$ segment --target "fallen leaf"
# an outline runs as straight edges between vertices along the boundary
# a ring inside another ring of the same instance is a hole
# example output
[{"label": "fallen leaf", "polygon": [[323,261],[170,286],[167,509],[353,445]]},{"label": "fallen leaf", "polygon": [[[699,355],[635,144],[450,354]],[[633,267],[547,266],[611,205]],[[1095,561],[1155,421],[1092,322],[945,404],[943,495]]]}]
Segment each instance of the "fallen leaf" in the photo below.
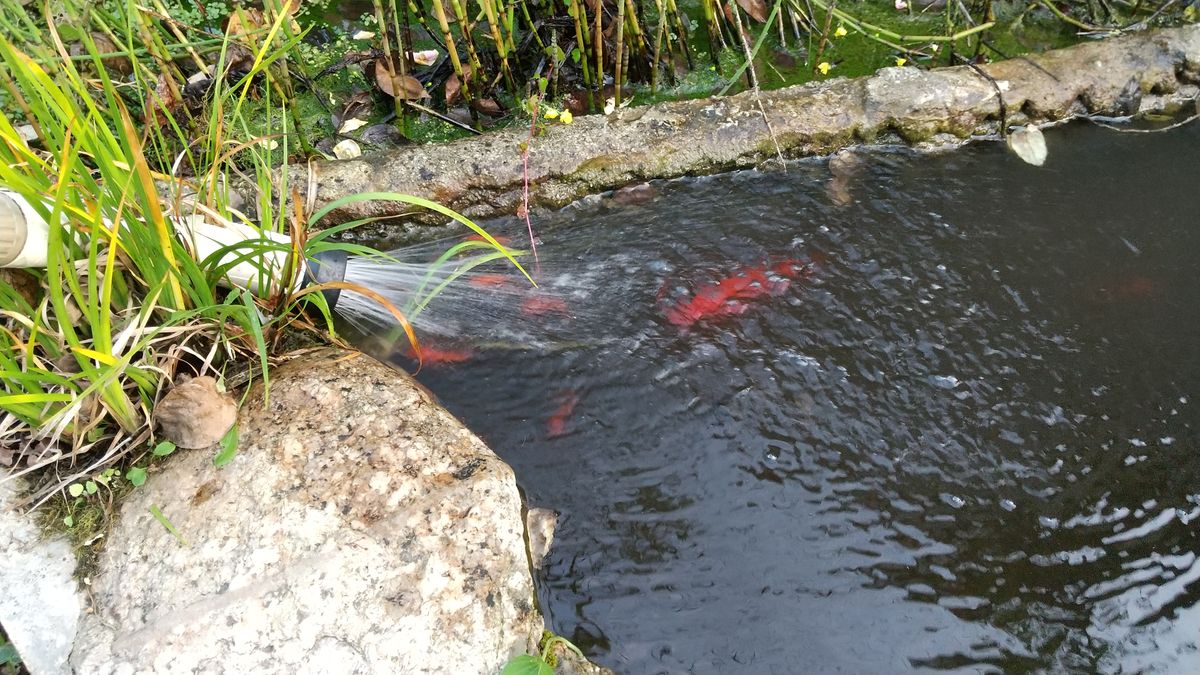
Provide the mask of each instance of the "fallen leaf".
[{"label": "fallen leaf", "polygon": [[216,381],[212,377],[200,376],[176,386],[154,407],[154,418],[160,434],[182,448],[197,449],[210,447],[222,439],[236,421],[237,407],[232,397],[218,390]]},{"label": "fallen leaf", "polygon": [[360,30],[352,35],[350,39],[357,40],[369,40],[375,37],[375,33],[370,31]]},{"label": "fallen leaf", "polygon": [[344,121],[343,124],[339,127],[338,132],[342,134],[348,134],[368,124],[367,121],[359,118],[351,118]]},{"label": "fallen leaf", "polygon": [[760,23],[765,23],[767,17],[766,6],[764,0],[738,0],[738,4],[753,18]]},{"label": "fallen leaf", "polygon": [[610,97],[605,100],[604,107],[603,111],[605,115],[609,115],[613,113],[616,108],[615,101],[615,97]]},{"label": "fallen leaf", "polygon": [[498,117],[503,114],[503,110],[494,99],[488,98],[486,99],[475,99],[472,103],[472,107],[477,111],[483,114],[493,117]]},{"label": "fallen leaf", "polygon": [[419,65],[428,66],[433,65],[436,61],[439,55],[437,50],[421,50],[412,53],[413,62]]},{"label": "fallen leaf", "polygon": [[1008,139],[1008,147],[1025,162],[1035,166],[1042,166],[1046,160],[1048,152],[1042,132],[1035,125],[1028,125],[1009,134]]},{"label": "fallen leaf", "polygon": [[351,95],[338,110],[331,115],[331,120],[335,129],[340,129],[346,121],[356,118],[363,119],[369,117],[375,106],[375,101],[372,93],[359,91]]},{"label": "fallen leaf", "polygon": [[351,139],[345,139],[333,146],[333,152],[336,158],[342,160],[353,159],[361,156],[362,152],[358,143]]},{"label": "fallen leaf", "polygon": [[404,100],[417,100],[431,97],[419,80],[409,75],[402,75],[398,72],[390,73],[385,59],[381,58],[375,62],[375,72],[376,82],[380,89],[390,96]]},{"label": "fallen leaf", "polygon": [[154,94],[149,97],[146,104],[147,115],[145,120],[148,125],[152,114],[155,125],[162,126],[168,124],[180,106],[180,102],[176,95],[178,89],[170,78],[169,74],[164,73],[159,75]]},{"label": "fallen leaf", "polygon": [[[462,82],[456,73],[451,73],[444,86],[446,105],[449,107],[458,101],[461,97],[461,92]],[[463,65],[463,73],[468,85],[471,81],[472,68],[468,65]]]},{"label": "fallen leaf", "polygon": [[[109,73],[125,77],[132,73],[132,63],[128,57],[123,55],[107,56],[102,59],[102,64]],[[124,50],[116,45],[106,34],[98,32],[91,32],[90,36],[95,48],[97,55],[116,54],[121,54]],[[72,56],[88,56],[87,50],[81,42],[77,42],[71,45],[70,52]]]}]

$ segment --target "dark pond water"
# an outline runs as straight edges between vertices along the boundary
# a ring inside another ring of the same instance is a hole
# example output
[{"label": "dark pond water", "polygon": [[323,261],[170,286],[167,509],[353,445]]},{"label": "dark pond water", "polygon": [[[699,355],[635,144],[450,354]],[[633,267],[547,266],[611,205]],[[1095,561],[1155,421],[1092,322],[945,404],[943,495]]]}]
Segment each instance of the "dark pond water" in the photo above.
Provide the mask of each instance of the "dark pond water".
[{"label": "dark pond water", "polygon": [[[572,302],[592,319],[588,346],[550,352],[494,351],[464,363],[421,372],[421,380],[513,466],[530,503],[562,512],[557,539],[540,577],[540,600],[551,627],[618,672],[1170,671],[1200,672],[1200,571],[1197,520],[1200,516],[1200,264],[1200,124],[1167,134],[1135,135],[1078,125],[1049,132],[1050,159],[1043,169],[1027,166],[994,143],[938,157],[874,154],[845,184],[830,187],[824,164],[793,167],[787,174],[747,173],[657,185],[659,196],[639,206],[597,201],[541,218],[547,256],[557,256],[584,294]],[[667,320],[658,297],[713,282],[736,268],[785,259],[814,261],[811,277],[745,302],[741,313],[684,330]]]}]

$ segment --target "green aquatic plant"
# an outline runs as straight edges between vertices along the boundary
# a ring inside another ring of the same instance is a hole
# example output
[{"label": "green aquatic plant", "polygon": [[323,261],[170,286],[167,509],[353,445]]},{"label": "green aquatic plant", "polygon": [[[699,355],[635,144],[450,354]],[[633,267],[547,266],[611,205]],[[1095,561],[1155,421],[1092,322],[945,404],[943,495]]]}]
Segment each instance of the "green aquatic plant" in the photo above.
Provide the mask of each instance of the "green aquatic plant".
[{"label": "green aquatic plant", "polygon": [[539,654],[535,655],[525,654],[514,657],[509,660],[501,671],[501,675],[554,675],[558,657],[556,651],[560,646],[572,652],[580,659],[586,659],[581,650],[566,638],[547,630],[543,632],[543,636],[539,644]]}]

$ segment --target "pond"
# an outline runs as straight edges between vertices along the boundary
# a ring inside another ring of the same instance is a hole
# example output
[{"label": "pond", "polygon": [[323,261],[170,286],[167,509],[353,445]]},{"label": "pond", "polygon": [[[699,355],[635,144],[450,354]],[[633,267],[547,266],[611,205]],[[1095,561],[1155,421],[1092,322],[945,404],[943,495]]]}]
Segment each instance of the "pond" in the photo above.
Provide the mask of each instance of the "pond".
[{"label": "pond", "polygon": [[[537,581],[547,625],[617,672],[977,671],[1185,671],[1200,665],[1199,462],[1200,194],[1200,124],[1165,134],[1125,134],[1085,124],[1048,131],[1050,157],[1044,169],[1026,165],[998,144],[981,144],[940,156],[878,150],[844,166],[834,182],[824,162],[795,164],[785,173],[750,172],[657,184],[639,200],[593,199],[538,219],[547,264],[574,288],[569,307],[582,318],[576,339],[558,349],[485,351],[464,362],[423,368],[419,378],[513,467],[530,504],[561,513],[556,540]],[[758,271],[767,288],[706,310],[694,300]]]}]

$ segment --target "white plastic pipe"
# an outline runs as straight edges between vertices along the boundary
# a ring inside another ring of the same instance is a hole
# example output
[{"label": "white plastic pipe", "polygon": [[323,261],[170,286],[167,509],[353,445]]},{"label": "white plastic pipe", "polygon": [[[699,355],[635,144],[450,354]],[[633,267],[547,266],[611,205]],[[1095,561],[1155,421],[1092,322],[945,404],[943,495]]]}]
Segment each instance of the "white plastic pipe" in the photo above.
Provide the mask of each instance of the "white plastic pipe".
[{"label": "white plastic pipe", "polygon": [[[225,247],[266,238],[290,248],[291,240],[289,236],[269,231],[262,231],[246,225],[230,222],[225,226],[212,224],[198,214],[175,220],[176,230],[194,258],[202,264],[206,263]],[[280,278],[286,269],[288,250],[256,250],[252,259],[243,260],[225,270],[224,282],[258,294],[262,291],[273,291],[281,286]],[[221,260],[235,261],[246,256],[252,249],[247,245],[226,252]],[[290,291],[296,291],[304,284],[305,262],[299,261]],[[261,282],[266,282],[267,289],[263,289]]]},{"label": "white plastic pipe", "polygon": [[49,227],[35,209],[20,195],[8,190],[0,189],[0,267],[14,268],[45,267],[47,263]]},{"label": "white plastic pipe", "polygon": [[[28,201],[18,193],[0,188],[0,268],[41,268],[47,266],[49,226]],[[232,222],[225,226],[209,223],[202,216],[194,215],[174,220],[177,232],[195,259],[203,265],[224,247],[266,238],[290,247],[290,237]],[[258,295],[264,285],[277,289],[286,266],[288,252],[283,250],[256,251],[255,261],[245,260],[233,265],[225,272],[224,285],[241,287]],[[295,273],[292,291],[298,290],[305,281],[306,263],[301,260]],[[250,247],[241,247],[225,253],[222,259],[231,263],[246,255]]]}]

